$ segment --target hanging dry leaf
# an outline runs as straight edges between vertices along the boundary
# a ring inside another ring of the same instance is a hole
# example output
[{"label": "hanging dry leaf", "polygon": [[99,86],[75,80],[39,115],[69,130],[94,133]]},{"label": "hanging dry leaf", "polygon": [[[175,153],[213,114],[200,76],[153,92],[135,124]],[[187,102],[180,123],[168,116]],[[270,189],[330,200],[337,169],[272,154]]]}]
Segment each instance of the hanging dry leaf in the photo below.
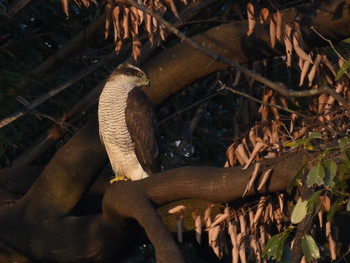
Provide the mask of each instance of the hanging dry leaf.
[{"label": "hanging dry leaf", "polygon": [[200,214],[199,216],[198,214],[195,218],[195,226],[196,240],[198,244],[201,244],[202,230],[202,222]]},{"label": "hanging dry leaf", "polygon": [[276,38],[280,41],[282,41],[282,26],[283,20],[282,13],[278,10],[276,13]]},{"label": "hanging dry leaf", "polygon": [[113,9],[112,10],[113,4],[112,0],[107,0],[105,7],[105,17],[106,15],[105,24],[105,39],[107,39],[110,25],[110,22],[112,17],[112,13]]},{"label": "hanging dry leaf", "polygon": [[123,39],[128,39],[130,37],[129,20],[130,19],[129,15],[130,9],[128,7],[124,7],[123,12],[122,26],[123,30]]},{"label": "hanging dry leaf", "polygon": [[222,214],[221,213],[219,214],[215,217],[214,221],[210,226],[210,228],[216,227],[218,225],[230,218],[230,214],[224,214],[226,213]]},{"label": "hanging dry leaf", "polygon": [[272,14],[270,21],[269,27],[269,31],[271,46],[274,47],[275,47],[276,43],[276,22],[277,16],[275,12],[274,14]]},{"label": "hanging dry leaf", "polygon": [[238,160],[241,165],[245,165],[248,161],[249,159],[245,150],[244,143],[243,145],[242,143],[238,145],[235,151],[235,156],[236,156]]},{"label": "hanging dry leaf", "polygon": [[268,8],[262,8],[260,11],[260,23],[262,24],[266,22],[268,18],[269,14],[269,12]]},{"label": "hanging dry leaf", "polygon": [[323,226],[323,213],[324,212],[320,211],[316,214],[318,214],[319,225],[321,229]]},{"label": "hanging dry leaf", "polygon": [[331,222],[327,221],[326,224],[326,237],[329,243],[329,248],[331,256],[331,260],[334,261],[336,260],[337,256],[336,242],[335,241],[332,235],[331,226],[332,228]]},{"label": "hanging dry leaf", "polygon": [[322,62],[331,72],[333,76],[333,79],[336,75],[336,72],[333,66],[329,60],[328,59],[326,55],[323,55],[322,58]]},{"label": "hanging dry leaf", "polygon": [[[246,222],[244,214],[245,212],[242,210],[241,210],[239,215],[240,231],[241,237],[242,239],[242,235],[246,235]],[[239,242],[238,242],[239,244],[241,243]]]},{"label": "hanging dry leaf", "polygon": [[162,0],[168,5],[175,16],[179,19],[180,19],[180,17],[178,13],[177,9],[175,5],[174,0]]},{"label": "hanging dry leaf", "polygon": [[314,78],[316,74],[316,72],[321,61],[322,57],[319,53],[316,57],[314,63],[308,75],[309,84],[309,88],[312,85]]},{"label": "hanging dry leaf", "polygon": [[119,17],[120,13],[120,6],[118,6],[114,8],[111,15],[113,21],[114,29],[114,40],[116,44],[120,39],[121,42],[122,38],[121,36],[122,34],[122,29],[120,25]]},{"label": "hanging dry leaf", "polygon": [[269,168],[269,169],[265,171],[262,177],[262,179],[257,189],[258,191],[262,191],[261,190],[265,185],[270,176],[271,173],[273,169],[271,168]]},{"label": "hanging dry leaf", "polygon": [[255,181],[259,173],[259,169],[261,164],[260,163],[256,163],[254,169],[253,173],[251,175],[245,190],[243,194],[242,198],[246,196],[245,195],[249,192]]},{"label": "hanging dry leaf", "polygon": [[168,211],[169,215],[170,214],[182,213],[185,209],[186,207],[183,205],[179,205],[169,210]]},{"label": "hanging dry leaf", "polygon": [[266,202],[266,197],[264,196],[262,196],[259,201],[257,208],[257,210],[255,214],[253,222],[256,226],[263,212]]},{"label": "hanging dry leaf", "polygon": [[237,160],[235,153],[235,147],[236,143],[234,143],[229,146],[229,147],[226,151],[226,160],[227,160],[224,167],[232,167],[236,164]]},{"label": "hanging dry leaf", "polygon": [[69,13],[68,0],[61,0],[62,8],[64,12],[66,15],[67,16],[69,16]]},{"label": "hanging dry leaf", "polygon": [[256,23],[254,15],[254,6],[250,3],[248,3],[247,5],[247,9],[248,25],[248,29],[247,36],[250,36],[254,31]]},{"label": "hanging dry leaf", "polygon": [[307,73],[310,65],[311,64],[310,61],[305,61],[303,65],[301,73],[300,78],[299,86],[302,86],[303,84]]},{"label": "hanging dry leaf", "polygon": [[313,62],[310,56],[310,55],[307,54],[304,50],[297,46],[294,46],[294,49],[299,57],[300,58],[304,61],[307,61],[312,64]]},{"label": "hanging dry leaf", "polygon": [[248,168],[252,162],[256,159],[257,159],[258,153],[263,149],[267,147],[267,145],[261,142],[258,142],[254,147],[253,151],[250,156],[248,161],[244,167],[243,170]]},{"label": "hanging dry leaf", "polygon": [[291,29],[290,25],[286,24],[285,26],[284,35],[284,40],[286,51],[287,67],[291,67],[292,59],[293,46],[291,37],[292,27]]}]

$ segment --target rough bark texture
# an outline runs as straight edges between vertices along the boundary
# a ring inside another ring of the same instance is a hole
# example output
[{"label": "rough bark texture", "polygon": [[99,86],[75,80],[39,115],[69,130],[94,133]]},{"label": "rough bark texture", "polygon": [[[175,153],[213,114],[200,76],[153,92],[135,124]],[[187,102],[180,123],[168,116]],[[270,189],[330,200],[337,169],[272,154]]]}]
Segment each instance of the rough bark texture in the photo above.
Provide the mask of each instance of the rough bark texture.
[{"label": "rough bark texture", "polygon": [[[134,219],[145,229],[148,237],[156,247],[157,262],[184,262],[178,247],[153,207],[173,201],[188,198],[197,198],[219,203],[241,198],[252,169],[243,170],[239,167],[231,168],[193,167],[178,168],[158,174],[142,181],[130,182],[119,182],[110,186],[104,196],[102,213],[97,215],[81,216],[71,216],[75,206],[94,181],[107,162],[107,157],[98,137],[96,117],[92,119],[59,150],[36,181],[35,177],[19,179],[26,187],[16,186],[18,193],[27,192],[19,201],[2,206],[0,210],[0,241],[8,262],[25,262],[27,258],[50,261],[73,262],[116,262],[116,257],[124,253],[127,247],[131,247],[140,230]],[[184,86],[206,75],[227,67],[215,62],[184,44],[180,44],[170,49],[146,64],[144,68],[149,72],[155,92],[150,95],[155,102],[159,103]],[[210,30],[193,39],[224,55],[243,62],[283,53],[278,49],[271,49],[268,44],[266,28],[256,28],[255,36],[248,38],[245,35],[247,28],[244,23],[224,25]],[[308,17],[304,29],[313,24],[325,37],[339,40],[349,35],[350,27],[348,1],[330,1],[312,15],[307,11],[297,17]],[[261,193],[279,191],[285,189],[302,164],[305,157],[303,153],[293,153],[276,160],[264,161],[262,166],[274,168],[268,188]],[[11,170],[5,170],[0,174],[1,186],[6,200],[17,198],[6,181]],[[37,174],[35,169],[29,170],[17,169],[15,175]],[[310,46],[320,39],[310,32]],[[260,194],[253,189],[247,195]]]}]

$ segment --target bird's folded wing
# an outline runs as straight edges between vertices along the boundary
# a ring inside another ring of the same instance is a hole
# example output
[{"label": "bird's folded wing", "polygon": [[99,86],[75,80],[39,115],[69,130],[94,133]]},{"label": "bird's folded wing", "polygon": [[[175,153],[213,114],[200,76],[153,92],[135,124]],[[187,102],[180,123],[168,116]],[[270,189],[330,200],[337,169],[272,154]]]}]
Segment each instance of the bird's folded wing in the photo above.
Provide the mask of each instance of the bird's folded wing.
[{"label": "bird's folded wing", "polygon": [[160,171],[159,146],[158,142],[159,138],[158,126],[152,104],[146,94],[139,88],[136,87],[128,93],[127,103],[125,111],[125,116],[126,124],[135,147],[136,155],[141,165],[146,172],[150,174],[156,173]]}]

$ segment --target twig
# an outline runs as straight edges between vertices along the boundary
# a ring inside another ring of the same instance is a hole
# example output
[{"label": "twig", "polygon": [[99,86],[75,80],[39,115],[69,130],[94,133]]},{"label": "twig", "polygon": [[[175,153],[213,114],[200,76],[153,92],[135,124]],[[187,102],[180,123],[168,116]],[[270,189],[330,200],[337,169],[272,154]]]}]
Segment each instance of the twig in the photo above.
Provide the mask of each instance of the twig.
[{"label": "twig", "polygon": [[49,99],[66,89],[75,83],[79,81],[88,75],[107,63],[114,58],[115,58],[115,54],[113,51],[111,54],[107,55],[97,63],[89,68],[85,70],[84,70],[78,75],[66,81],[57,87],[49,91],[49,92],[38,98],[31,103],[25,106],[25,108],[1,120],[0,121],[0,128],[4,127],[5,126],[19,118],[24,115],[30,112],[37,107]]},{"label": "twig", "polygon": [[252,78],[266,86],[285,96],[292,97],[308,97],[323,94],[325,93],[330,95],[343,104],[344,107],[348,110],[350,110],[350,103],[340,95],[330,88],[328,87],[323,87],[318,89],[310,90],[296,91],[292,91],[288,90],[286,86],[281,83],[277,83],[269,80],[261,75],[247,69],[238,63],[210,50],[186,36],[168,22],[159,14],[155,12],[151,9],[147,8],[143,5],[139,4],[133,0],[125,0],[129,3],[147,14],[152,16],[158,20],[162,24],[172,33],[178,37],[178,38],[212,58],[216,61],[219,61],[227,64],[244,73],[250,78]]},{"label": "twig", "polygon": [[311,26],[311,30],[312,30],[321,38],[325,41],[328,42],[333,50],[338,56],[340,58],[345,62],[348,61],[343,57],[341,55],[336,49],[333,44],[331,40],[326,38],[320,33],[316,30],[314,26]]}]

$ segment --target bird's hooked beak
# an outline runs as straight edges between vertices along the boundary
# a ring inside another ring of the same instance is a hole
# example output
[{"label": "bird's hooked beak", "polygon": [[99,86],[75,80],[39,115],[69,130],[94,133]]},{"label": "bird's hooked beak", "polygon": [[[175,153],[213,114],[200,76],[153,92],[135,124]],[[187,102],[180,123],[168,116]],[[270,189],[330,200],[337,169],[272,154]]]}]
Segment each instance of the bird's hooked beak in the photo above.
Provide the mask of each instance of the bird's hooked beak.
[{"label": "bird's hooked beak", "polygon": [[144,82],[144,85],[146,88],[150,88],[151,84],[150,86],[150,80],[148,78],[147,76]]}]

